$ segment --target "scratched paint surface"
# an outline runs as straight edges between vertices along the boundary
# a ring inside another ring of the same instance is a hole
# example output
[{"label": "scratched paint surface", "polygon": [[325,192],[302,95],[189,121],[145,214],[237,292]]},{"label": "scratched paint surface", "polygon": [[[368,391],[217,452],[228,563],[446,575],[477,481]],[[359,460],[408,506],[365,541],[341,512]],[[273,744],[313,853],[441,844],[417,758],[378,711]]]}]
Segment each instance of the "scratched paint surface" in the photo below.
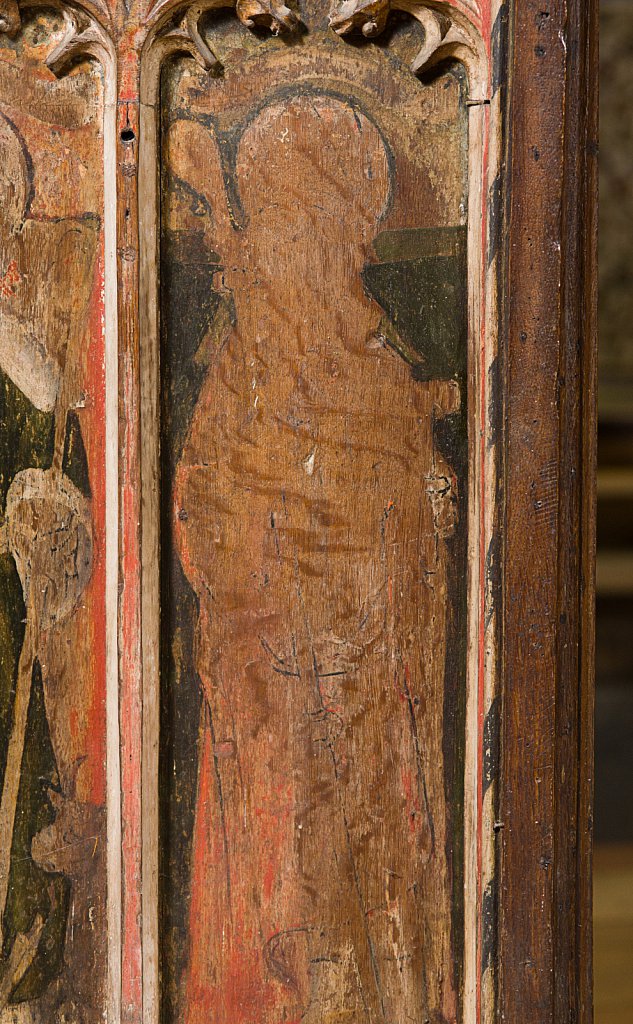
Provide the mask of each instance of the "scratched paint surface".
[{"label": "scratched paint surface", "polygon": [[419,83],[406,68],[421,38],[409,21],[396,22],[386,45],[349,47],[322,31],[322,13],[303,8],[309,32],[296,46],[253,36],[222,17],[209,30],[225,68],[222,78],[206,78],[189,59],[173,64],[163,78],[162,343],[163,560],[161,832],[163,1020],[274,1024],[281,1022],[454,1022],[460,1017],[467,493],[465,196],[467,136],[463,82],[453,69]]},{"label": "scratched paint surface", "polygon": [[2,1024],[95,1024],[103,1019],[105,978],[105,736],[103,515],[105,507],[103,463],[104,415],[102,299],[102,84],[98,71],[84,64],[59,82],[44,65],[44,58],[65,33],[62,18],[45,12],[26,13],[22,30],[13,41],[2,35],[0,53],[0,497],[2,516],[2,549],[0,555],[0,777],[2,781],[0,1013]]}]

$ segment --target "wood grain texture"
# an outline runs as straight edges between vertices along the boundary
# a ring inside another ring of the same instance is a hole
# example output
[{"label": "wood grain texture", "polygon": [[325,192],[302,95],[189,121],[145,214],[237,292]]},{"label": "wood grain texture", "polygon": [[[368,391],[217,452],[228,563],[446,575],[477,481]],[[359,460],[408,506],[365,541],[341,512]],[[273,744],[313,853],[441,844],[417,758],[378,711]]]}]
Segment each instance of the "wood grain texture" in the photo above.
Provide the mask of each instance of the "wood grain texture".
[{"label": "wood grain texture", "polygon": [[590,855],[591,831],[595,406],[596,4],[575,3],[544,5],[527,3],[514,5],[509,68],[508,230],[506,254],[506,438],[502,767],[500,790],[501,870],[499,954],[499,1011],[503,1021],[591,1021]]},{"label": "wood grain texture", "polygon": [[[108,1012],[110,1021],[239,1020],[493,1020],[532,1021],[590,1019],[589,904],[592,598],[594,104],[587,102],[595,59],[593,17],[578,2],[514,5],[509,66],[505,61],[506,10],[496,2],[455,1],[303,3],[294,11],[271,0],[197,4],[87,1],[67,16],[20,11],[14,0],[0,0],[3,191],[0,254],[0,362],[4,376],[0,486],[3,501],[0,716],[4,773],[0,822],[15,835],[10,863],[0,858],[0,895],[5,888],[0,1006],[23,1023],[99,1019],[105,991],[104,828],[106,701],[108,749]],[[506,301],[500,362],[494,362],[498,288]],[[498,173],[504,108],[507,169]],[[495,885],[494,836],[500,847],[501,887]],[[503,576],[504,616],[496,620]],[[505,385],[501,432],[499,380]]]},{"label": "wood grain texture", "polygon": [[102,81],[97,69],[82,68],[60,83],[42,63],[42,56],[65,35],[61,17],[47,12],[27,17],[14,43],[3,37],[0,52],[0,166],[2,197],[0,226],[0,367],[2,394],[2,579],[0,613],[2,619],[0,861],[0,932],[3,942],[0,964],[0,1020],[97,1022],[102,1019],[105,1000],[105,732],[103,519],[104,515],[103,348],[101,289],[103,270]]},{"label": "wood grain texture", "polygon": [[[208,290],[206,318],[188,334],[182,297],[167,283],[163,413],[165,573],[164,628],[164,791],[173,793],[163,825],[163,878],[181,879],[185,909],[177,907],[177,883],[163,895],[176,936],[163,945],[163,957],[181,945],[188,961],[173,977],[172,1019],[280,1020],[457,1020],[463,921],[460,895],[466,648],[466,337],[466,116],[463,87],[451,74],[424,88],[374,52],[359,57],[318,35],[295,54],[272,43],[226,61],[223,82],[206,86],[184,65],[165,84],[165,282],[177,272],[195,295]],[[428,144],[441,136],[443,177]],[[175,840],[185,821],[194,829],[190,843]],[[414,49],[416,37],[405,30],[399,49]],[[179,759],[173,757],[177,735],[185,732]]]},{"label": "wood grain texture", "polygon": [[[108,652],[108,882],[110,898],[108,911],[109,1015],[115,1019],[155,1021],[157,1012],[156,912],[154,895],[157,871],[155,796],[158,781],[153,765],[158,738],[152,708],[156,703],[157,594],[154,588],[157,554],[155,459],[156,420],[152,384],[156,367],[153,254],[157,210],[148,147],[140,160],[139,140],[155,138],[150,114],[158,99],[146,76],[142,94],[141,55],[144,44],[157,43],[154,67],[170,53],[193,52],[207,69],[216,63],[199,30],[200,11],[186,12],[180,22],[166,4],[153,10],[154,24],[147,26],[138,7],[107,10],[100,4],[67,18],[66,33],[45,60],[60,75],[86,54],[101,63],[106,81],[104,140],[106,371],[107,478],[110,492],[106,506],[108,567],[106,627]],[[355,282],[357,300],[372,297],[380,317],[366,344],[410,365],[416,385],[443,380],[451,385],[448,404],[439,396],[427,400],[427,445],[432,444],[441,475],[427,475],[425,494],[436,532],[453,528],[443,520],[466,476],[462,464],[450,481],[444,451],[459,462],[447,419],[465,436],[466,394],[456,397],[465,375],[466,348],[460,333],[464,324],[463,231],[453,229],[465,220],[465,194],[445,186],[468,147],[437,146],[432,138],[433,172],[419,194],[406,165],[420,158],[414,119],[420,89],[409,74],[401,83],[403,96],[409,90],[409,105],[391,120],[400,120],[400,162],[387,177],[398,177],[400,209],[387,232],[375,237],[375,252]],[[439,901],[438,945],[456,943],[455,957],[442,951],[427,994],[415,993],[409,998],[443,1003],[439,1013],[454,1014],[460,986],[462,928],[459,905],[463,828],[460,792],[463,782],[463,754],[459,748],[459,708],[451,708],[448,732],[438,722],[446,709],[436,694],[438,732],[442,732],[441,769],[458,796],[439,792],[438,822],[450,805],[452,832],[436,857],[441,884],[452,876]],[[444,4],[442,18],[421,6],[415,14],[423,29],[400,25],[401,58],[418,69],[444,38],[462,49],[467,68],[478,69],[476,47],[456,16],[454,36],[451,4]],[[451,644],[464,625],[464,608],[457,592],[446,600],[446,669],[459,700],[464,701],[460,644]],[[290,28],[296,21],[285,8],[266,3],[236,6],[237,19],[249,27]],[[390,277],[399,278],[395,292],[413,289],[411,300],[436,309],[430,346],[417,347],[410,337],[421,319],[392,292]],[[375,88],[376,60],[365,62],[350,56],[341,81],[356,92]],[[403,214],[409,201],[439,226],[432,245],[417,228],[408,229]],[[357,52],[328,36],[326,12],[319,7],[315,13],[327,55]],[[427,113],[446,142],[447,97],[438,94]],[[19,11],[4,3],[1,14],[11,33],[20,31]],[[326,67],[312,56],[304,68],[308,78]],[[301,76],[301,64],[290,51],[291,62],[284,74]],[[483,142],[476,128],[477,147],[470,147],[470,164],[475,166]],[[467,512],[464,492],[461,500],[464,514],[453,523],[465,535]],[[452,565],[448,590],[466,576]],[[37,919],[25,940],[33,946],[39,940]],[[340,88],[327,61],[334,100]],[[54,378],[42,393],[47,402],[55,386]],[[392,262],[416,265],[397,271],[390,270]],[[13,287],[15,270],[10,266],[5,286]],[[476,289],[469,293],[471,309],[478,305]],[[114,368],[113,343],[116,334],[118,368]],[[385,160],[391,155],[384,139],[380,142]],[[113,466],[114,447],[120,450],[118,467]],[[387,89],[386,99],[392,106],[396,95]],[[445,962],[452,976],[444,986]],[[367,244],[362,231],[356,247]]]}]

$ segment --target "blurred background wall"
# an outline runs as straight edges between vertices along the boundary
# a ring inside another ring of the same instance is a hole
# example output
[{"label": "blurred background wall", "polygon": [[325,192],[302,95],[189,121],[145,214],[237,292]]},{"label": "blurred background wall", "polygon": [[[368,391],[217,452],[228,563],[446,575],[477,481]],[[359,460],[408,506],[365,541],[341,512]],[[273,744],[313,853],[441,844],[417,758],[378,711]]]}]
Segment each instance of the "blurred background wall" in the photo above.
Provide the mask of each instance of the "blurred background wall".
[{"label": "blurred background wall", "polygon": [[599,392],[596,719],[594,923],[596,1024],[633,1024],[633,0],[601,0],[600,27],[600,212],[599,265]]}]

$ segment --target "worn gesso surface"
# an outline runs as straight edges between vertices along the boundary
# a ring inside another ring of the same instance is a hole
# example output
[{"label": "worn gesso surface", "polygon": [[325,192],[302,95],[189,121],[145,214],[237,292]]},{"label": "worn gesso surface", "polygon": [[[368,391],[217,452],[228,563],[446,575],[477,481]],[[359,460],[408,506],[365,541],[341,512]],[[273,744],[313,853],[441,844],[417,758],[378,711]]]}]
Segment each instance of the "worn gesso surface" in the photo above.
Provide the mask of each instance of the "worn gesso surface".
[{"label": "worn gesso surface", "polygon": [[421,42],[410,21],[394,28],[388,49],[348,49],[324,30],[319,13],[303,10],[309,33],[300,47],[254,37],[228,17],[211,35],[214,52],[223,51],[224,76],[210,79],[188,60],[171,65],[163,80],[163,643],[163,958],[170,1021],[455,1021],[460,990],[466,591],[466,241],[467,118],[460,74],[444,73],[421,85],[407,69]]},{"label": "worn gesso surface", "polygon": [[303,1],[292,11],[270,0],[238,0],[235,11],[210,10],[221,4],[56,2],[66,16],[1,1],[0,98],[0,488],[3,512],[0,603],[0,813],[0,1024],[177,1024],[473,1024],[492,1012],[492,889],[495,746],[496,400],[494,372],[499,186],[496,175],[499,95],[489,78],[492,42],[499,57],[503,21],[487,0]]},{"label": "worn gesso surface", "polygon": [[15,42],[0,36],[0,489],[3,515],[0,566],[0,900],[2,955],[0,962],[0,1020],[25,1022],[102,1021],[105,995],[105,727],[103,531],[103,338],[101,309],[102,251],[102,86],[99,68],[86,66],[60,82],[44,67],[43,57],[65,32],[61,16],[32,12]]}]

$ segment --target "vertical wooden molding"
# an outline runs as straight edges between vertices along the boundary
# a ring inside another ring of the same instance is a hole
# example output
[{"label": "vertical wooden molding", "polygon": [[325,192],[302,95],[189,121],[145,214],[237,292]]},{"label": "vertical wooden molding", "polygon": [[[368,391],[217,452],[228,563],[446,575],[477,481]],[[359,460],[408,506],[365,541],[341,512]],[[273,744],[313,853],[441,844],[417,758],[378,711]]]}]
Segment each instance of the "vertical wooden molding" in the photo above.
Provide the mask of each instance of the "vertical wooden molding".
[{"label": "vertical wooden molding", "polygon": [[159,1018],[159,966],[158,871],[159,849],[158,782],[160,728],[160,686],[159,663],[160,625],[160,519],[159,414],[158,398],[160,389],[158,295],[159,230],[160,218],[158,176],[160,62],[149,56],[143,67],[141,81],[140,146],[139,175],[141,201],[141,303],[141,475],[143,546],[142,567],[143,607],[143,741],[142,781],[143,803],[143,914],[144,930],[143,953],[143,1024],[154,1024]]},{"label": "vertical wooden molding", "polygon": [[577,0],[546,5],[529,2],[512,4],[509,81],[507,198],[504,296],[505,400],[505,516],[502,752],[500,823],[502,830],[499,950],[499,1011],[501,1020],[540,1024],[573,1020],[585,1024],[592,1020],[590,914],[593,657],[593,594],[595,450],[596,44],[596,3]]},{"label": "vertical wooden molding", "polygon": [[108,967],[107,1020],[118,1024],[121,1018],[121,953],[122,935],[121,908],[122,885],[121,774],[120,745],[118,612],[119,604],[119,477],[118,473],[119,443],[117,275],[116,260],[116,61],[110,54],[105,70],[106,86],[104,129],[104,225],[105,271],[104,291],[105,317],[106,437],[106,704],[107,726],[107,877]]}]

